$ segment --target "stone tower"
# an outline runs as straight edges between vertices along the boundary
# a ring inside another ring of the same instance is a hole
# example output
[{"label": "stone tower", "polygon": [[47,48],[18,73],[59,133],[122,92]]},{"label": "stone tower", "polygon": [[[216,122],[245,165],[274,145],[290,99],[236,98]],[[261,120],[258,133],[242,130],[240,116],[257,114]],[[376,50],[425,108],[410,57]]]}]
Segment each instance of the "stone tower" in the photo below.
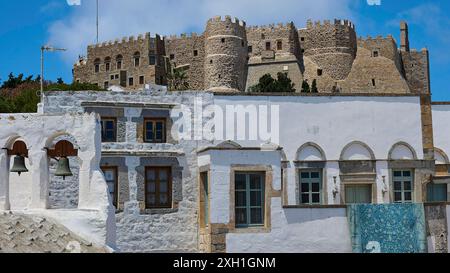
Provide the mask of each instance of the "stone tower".
[{"label": "stone tower", "polygon": [[205,89],[215,91],[230,92],[245,91],[247,58],[248,54],[247,49],[247,43],[245,22],[240,22],[237,18],[233,20],[230,16],[226,16],[223,20],[221,16],[210,19],[207,23],[205,34]]},{"label": "stone tower", "polygon": [[352,23],[347,20],[334,20],[334,23],[327,21],[313,23],[310,19],[307,23],[307,28],[300,31],[304,50],[304,56],[310,58],[323,71],[324,75],[328,75],[335,80],[344,80],[351,71],[353,62],[356,56],[357,48],[357,38],[354,26]]}]

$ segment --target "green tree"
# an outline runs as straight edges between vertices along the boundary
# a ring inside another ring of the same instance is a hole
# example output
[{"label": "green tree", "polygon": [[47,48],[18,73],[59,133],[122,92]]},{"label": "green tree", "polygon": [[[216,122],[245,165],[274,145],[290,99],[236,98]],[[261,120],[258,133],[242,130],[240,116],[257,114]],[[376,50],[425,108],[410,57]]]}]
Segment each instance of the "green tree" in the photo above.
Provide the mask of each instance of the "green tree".
[{"label": "green tree", "polygon": [[188,77],[185,70],[181,69],[175,69],[170,73],[169,73],[167,77],[168,79],[168,87],[169,91],[181,91],[188,90],[189,88]]},{"label": "green tree", "polygon": [[262,93],[275,92],[295,92],[295,88],[294,87],[295,85],[288,76],[287,73],[283,73],[279,72],[277,75],[277,79],[274,79],[270,74],[266,74],[262,76],[259,80],[258,84],[255,85],[250,87],[249,90],[251,92],[258,92]]},{"label": "green tree", "polygon": [[312,83],[311,89],[311,93],[318,93],[317,82],[315,78]]},{"label": "green tree", "polygon": [[64,84],[64,82],[62,78],[57,78],[57,84]]},{"label": "green tree", "polygon": [[301,92],[304,93],[309,93],[310,91],[310,87],[307,81],[308,80],[304,80],[302,83],[302,88]]}]

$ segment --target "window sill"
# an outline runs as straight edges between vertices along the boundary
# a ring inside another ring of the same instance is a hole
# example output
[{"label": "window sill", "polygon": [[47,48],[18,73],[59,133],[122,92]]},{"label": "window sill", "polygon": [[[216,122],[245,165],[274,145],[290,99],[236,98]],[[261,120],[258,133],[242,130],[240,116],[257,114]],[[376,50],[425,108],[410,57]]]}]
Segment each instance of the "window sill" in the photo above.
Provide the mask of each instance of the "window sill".
[{"label": "window sill", "polygon": [[247,227],[249,228],[241,227],[237,227],[229,232],[230,233],[240,234],[253,233],[269,233],[271,232],[271,228],[266,227],[262,226],[257,226],[253,227]]},{"label": "window sill", "polygon": [[335,208],[347,208],[347,205],[287,205],[282,207],[284,208],[282,209],[318,209]]},{"label": "window sill", "polygon": [[152,209],[147,209],[141,210],[141,215],[149,215],[166,214],[170,214],[178,212],[180,210],[177,208],[156,208]]}]

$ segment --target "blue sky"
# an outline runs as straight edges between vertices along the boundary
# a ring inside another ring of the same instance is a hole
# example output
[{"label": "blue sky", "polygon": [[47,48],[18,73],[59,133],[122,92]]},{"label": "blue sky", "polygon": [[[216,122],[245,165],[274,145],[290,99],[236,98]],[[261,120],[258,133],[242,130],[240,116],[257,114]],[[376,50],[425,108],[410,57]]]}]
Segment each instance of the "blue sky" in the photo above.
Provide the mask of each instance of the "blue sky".
[{"label": "blue sky", "polygon": [[[450,55],[447,50],[450,46],[450,1],[426,0],[381,0],[381,6],[369,6],[366,0],[196,0],[100,0],[100,41],[107,40],[148,32],[164,35],[188,32],[202,32],[207,19],[212,16],[229,14],[246,21],[248,25],[257,25],[293,21],[297,27],[303,27],[309,17],[315,20],[339,18],[348,18],[354,22],[359,36],[371,36],[392,34],[399,43],[399,21],[405,19],[409,22],[411,47],[419,49],[426,47],[430,50],[432,92],[434,100],[450,100],[450,92],[447,81],[450,75]],[[64,47],[69,51],[62,53],[47,53],[46,58],[46,78],[54,80],[60,76],[67,82],[72,82],[71,69],[78,56],[85,54],[86,46],[95,42],[95,0],[81,0],[80,6],[69,6],[66,0],[0,0],[3,13],[0,19],[0,79],[6,79],[10,72],[36,75],[40,73],[39,50],[41,45],[49,43],[55,46]]]}]

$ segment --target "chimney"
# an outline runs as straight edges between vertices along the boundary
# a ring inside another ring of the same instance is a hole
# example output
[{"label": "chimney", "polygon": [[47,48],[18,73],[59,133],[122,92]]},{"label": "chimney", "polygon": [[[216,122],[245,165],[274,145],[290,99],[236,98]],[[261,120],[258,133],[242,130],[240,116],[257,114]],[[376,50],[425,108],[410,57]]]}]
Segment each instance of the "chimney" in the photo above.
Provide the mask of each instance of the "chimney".
[{"label": "chimney", "polygon": [[408,26],[407,22],[403,21],[401,21],[400,24],[400,30],[401,34],[400,41],[400,47],[402,51],[404,51],[409,52],[410,50],[409,41]]}]

